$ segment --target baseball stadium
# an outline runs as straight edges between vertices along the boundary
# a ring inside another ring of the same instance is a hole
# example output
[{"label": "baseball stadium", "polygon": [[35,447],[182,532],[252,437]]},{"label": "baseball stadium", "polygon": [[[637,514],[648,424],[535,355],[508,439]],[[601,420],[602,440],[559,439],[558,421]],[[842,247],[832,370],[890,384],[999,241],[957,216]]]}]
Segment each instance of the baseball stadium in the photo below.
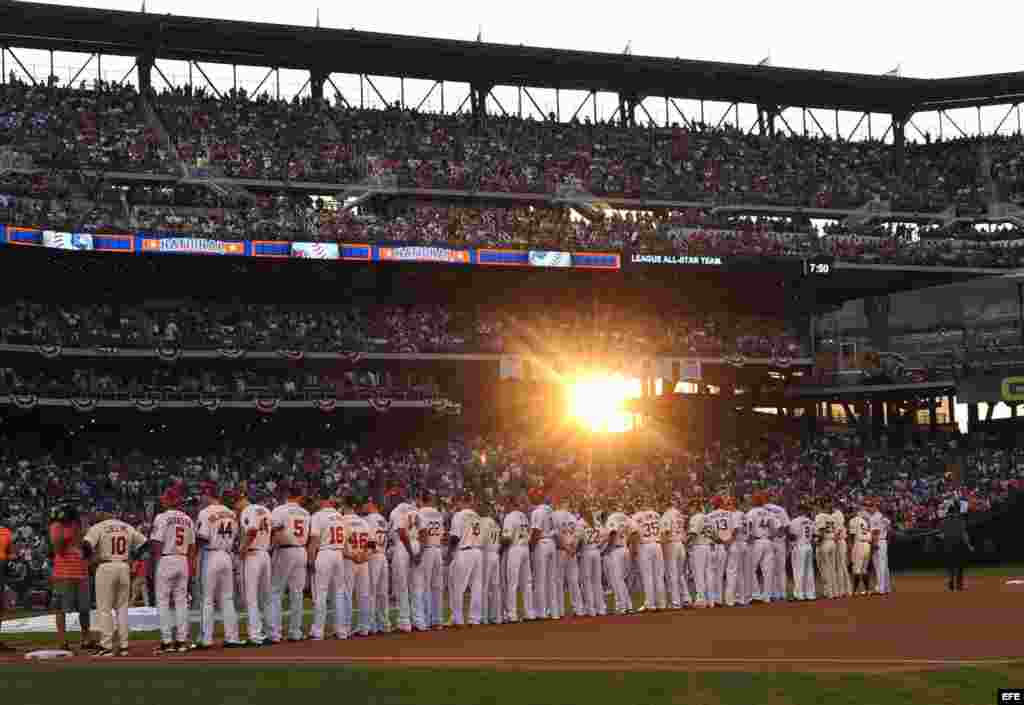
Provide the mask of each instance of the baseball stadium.
[{"label": "baseball stadium", "polygon": [[[909,9],[865,5],[866,18],[817,18],[819,8],[596,8],[580,5],[347,7],[132,2],[133,8],[15,2],[0,3],[0,684],[4,704],[267,703],[332,696],[372,703],[974,704],[1024,699],[1024,648],[1013,632],[1024,586],[1024,132],[1024,72],[993,72],[1017,39],[982,7],[926,35]],[[874,64],[914,60],[916,78]]]}]

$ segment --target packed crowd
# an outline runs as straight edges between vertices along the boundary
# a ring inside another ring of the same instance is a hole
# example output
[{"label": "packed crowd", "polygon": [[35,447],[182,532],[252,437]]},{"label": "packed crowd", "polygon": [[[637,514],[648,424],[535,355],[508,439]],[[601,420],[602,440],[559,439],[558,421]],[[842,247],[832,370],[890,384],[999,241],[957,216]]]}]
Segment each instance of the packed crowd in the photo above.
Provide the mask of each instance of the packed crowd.
[{"label": "packed crowd", "polygon": [[553,305],[535,306],[486,305],[468,309],[430,305],[343,307],[259,304],[186,304],[175,306],[72,304],[60,305],[21,301],[0,307],[0,342],[73,347],[106,346],[124,348],[169,345],[177,348],[214,349],[341,351],[468,352],[562,354],[576,353],[725,355],[738,354],[751,357],[800,357],[801,343],[780,322],[743,316],[710,315],[698,316],[666,308],[646,312],[611,304],[583,308]]}]

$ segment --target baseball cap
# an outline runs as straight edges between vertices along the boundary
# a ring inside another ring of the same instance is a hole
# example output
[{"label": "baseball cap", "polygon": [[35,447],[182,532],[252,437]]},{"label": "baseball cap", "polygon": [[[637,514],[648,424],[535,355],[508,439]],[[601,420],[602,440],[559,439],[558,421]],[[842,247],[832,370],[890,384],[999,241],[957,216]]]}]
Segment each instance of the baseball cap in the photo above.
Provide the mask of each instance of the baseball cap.
[{"label": "baseball cap", "polygon": [[97,503],[97,511],[105,513],[113,513],[115,508],[115,504],[113,499],[108,497],[101,497]]}]

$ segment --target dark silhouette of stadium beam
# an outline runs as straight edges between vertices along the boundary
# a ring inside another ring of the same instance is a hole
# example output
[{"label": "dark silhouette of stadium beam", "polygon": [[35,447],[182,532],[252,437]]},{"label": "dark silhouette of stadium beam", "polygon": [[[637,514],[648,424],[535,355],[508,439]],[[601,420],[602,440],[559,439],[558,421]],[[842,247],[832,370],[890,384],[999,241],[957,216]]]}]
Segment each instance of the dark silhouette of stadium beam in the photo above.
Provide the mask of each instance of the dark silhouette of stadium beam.
[{"label": "dark silhouette of stadium beam", "polygon": [[941,125],[941,117],[945,117],[956,129],[964,138],[968,137],[967,133],[947,114],[945,110],[939,110],[940,118],[940,127]]},{"label": "dark silhouette of stadium beam", "polygon": [[440,81],[435,81],[427,92],[417,105],[415,109],[418,112],[422,107],[429,99],[432,95],[437,87],[440,85]]},{"label": "dark silhouette of stadium beam", "polygon": [[342,92],[337,86],[330,75],[331,74],[327,74],[326,79],[331,85],[334,89],[336,98],[340,99],[346,107],[351,108],[351,105]]},{"label": "dark silhouette of stadium beam", "polygon": [[382,94],[368,75],[363,75],[363,77],[374,93],[382,103],[384,107],[388,107],[391,105],[384,98]]},{"label": "dark silhouette of stadium beam", "polygon": [[173,91],[174,90],[174,86],[165,75],[159,67],[154,60],[151,65],[154,70],[155,70],[165,83],[168,88]]},{"label": "dark silhouette of stadium beam", "polygon": [[777,116],[787,128],[792,136],[797,136],[797,134],[792,128],[789,124],[785,117],[783,113],[784,108],[780,108],[777,113]]},{"label": "dark silhouette of stadium beam", "polygon": [[806,114],[808,114],[819,130],[822,135],[825,136],[829,134],[823,127],[812,110],[808,108],[809,109],[805,109]]},{"label": "dark silhouette of stadium beam", "polygon": [[687,118],[683,112],[676,103],[675,99],[669,98],[669,103],[675,110],[679,116],[683,121],[687,128],[694,129],[693,123]]},{"label": "dark silhouette of stadium beam", "polygon": [[733,109],[734,105],[738,105],[735,103],[731,103],[726,109],[722,116],[719,120],[716,125],[716,129],[720,129],[722,125],[727,118],[729,114]]},{"label": "dark silhouette of stadium beam", "polygon": [[[864,112],[866,113],[862,113],[860,118],[854,127],[850,134],[846,139],[846,141],[851,141],[853,136],[857,131],[860,127],[868,113]],[[838,121],[837,123],[837,134],[838,132]],[[837,113],[838,116],[838,110]]]},{"label": "dark silhouette of stadium beam", "polygon": [[119,86],[123,85],[126,80],[137,67],[137,60],[125,73],[122,77],[117,83],[118,87]]},{"label": "dark silhouette of stadium beam", "polygon": [[[207,75],[198,62],[194,61],[190,62],[190,67],[194,65],[195,69],[198,70],[210,88],[216,95],[219,100],[223,100],[223,96]],[[190,85],[191,83],[191,68],[190,70]]]},{"label": "dark silhouette of stadium beam", "polygon": [[1010,106],[1006,113],[1003,117],[999,122],[992,134],[997,134],[1007,119],[1014,110],[1019,108],[1020,103],[1018,102]]},{"label": "dark silhouette of stadium beam", "polygon": [[258,96],[260,90],[266,82],[274,72],[274,68],[270,68],[267,73],[257,86],[253,92],[252,97],[254,98]]},{"label": "dark silhouette of stadium beam", "polygon": [[570,123],[577,118],[580,112],[587,104],[592,99],[596,101],[596,91],[591,91],[583,100],[579,105],[570,118]]},{"label": "dark silhouette of stadium beam", "polygon": [[505,117],[509,117],[509,114],[504,107],[493,91],[493,87],[487,90],[487,94],[494,102]]},{"label": "dark silhouette of stadium beam", "polygon": [[547,115],[539,106],[526,86],[520,86],[522,93],[525,94],[530,102],[545,121],[547,119]]},{"label": "dark silhouette of stadium beam", "polygon": [[320,69],[311,69],[308,81],[310,88],[311,96],[315,101],[323,101],[323,91],[327,76],[326,72]]},{"label": "dark silhouette of stadium beam", "polygon": [[73,87],[74,83],[95,57],[94,53],[89,55],[89,56],[85,62],[78,70],[69,81],[67,85],[69,87]]},{"label": "dark silhouette of stadium beam", "polygon": [[902,175],[904,166],[906,125],[910,116],[905,113],[894,113],[891,117],[891,123],[890,127],[893,132],[894,162],[894,168],[897,175]]},{"label": "dark silhouette of stadium beam", "polygon": [[38,83],[33,75],[29,72],[25,66],[18,57],[14,50],[8,46],[7,51],[32,83],[36,87]]}]

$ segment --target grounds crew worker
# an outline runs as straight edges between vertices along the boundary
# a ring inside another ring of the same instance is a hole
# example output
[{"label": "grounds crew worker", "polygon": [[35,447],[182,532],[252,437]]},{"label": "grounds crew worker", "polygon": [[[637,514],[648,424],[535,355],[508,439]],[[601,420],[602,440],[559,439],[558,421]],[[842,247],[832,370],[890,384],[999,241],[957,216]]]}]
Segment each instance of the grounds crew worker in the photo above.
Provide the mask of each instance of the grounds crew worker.
[{"label": "grounds crew worker", "polygon": [[975,551],[966,530],[966,516],[960,512],[960,501],[956,498],[950,507],[940,529],[940,533],[943,539],[944,548],[949,576],[948,589],[952,591],[963,591],[964,570],[969,558],[969,552]]},{"label": "grounds crew worker", "polygon": [[[112,501],[103,499],[96,517],[97,521],[86,535],[82,547],[84,555],[93,559],[97,564],[95,580],[99,627],[101,632],[101,647],[94,655],[99,657],[128,656],[127,646],[129,637],[128,610],[131,583],[130,564],[133,556],[147,541],[145,536],[128,524],[112,517],[113,507]],[[115,653],[113,641],[115,626],[112,613],[115,609],[117,614],[116,628],[119,633],[119,648]]]}]

